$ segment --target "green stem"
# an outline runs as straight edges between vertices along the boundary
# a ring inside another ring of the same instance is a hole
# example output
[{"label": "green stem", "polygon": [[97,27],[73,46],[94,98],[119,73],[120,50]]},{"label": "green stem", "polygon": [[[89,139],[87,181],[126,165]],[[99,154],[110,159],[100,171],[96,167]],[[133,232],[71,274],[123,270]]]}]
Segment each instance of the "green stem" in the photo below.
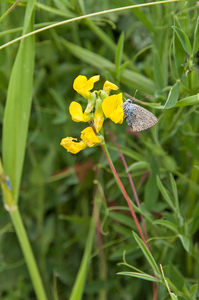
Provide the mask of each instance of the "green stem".
[{"label": "green stem", "polygon": [[42,281],[38,270],[32,250],[25,230],[21,217],[18,207],[16,207],[16,209],[12,211],[10,211],[10,215],[18,238],[22,251],[27,264],[28,269],[30,274],[37,298],[37,299],[42,300],[47,300]]},{"label": "green stem", "polygon": [[2,22],[2,21],[15,7],[20,1],[21,0],[17,0],[4,14],[0,17],[0,22]]},{"label": "green stem", "polygon": [[82,298],[84,288],[87,272],[92,247],[94,236],[95,238],[96,226],[96,204],[94,201],[93,213],[90,223],[89,231],[83,256],[79,270],[74,284],[72,290],[69,300],[81,300]]},{"label": "green stem", "polygon": [[22,251],[27,265],[32,282],[36,295],[38,300],[47,300],[47,299],[41,278],[35,259],[24,227],[18,207],[15,203],[12,192],[12,190],[9,179],[4,172],[3,165],[2,167],[1,157],[0,160],[0,183],[3,193],[3,197],[4,205],[5,209],[9,212],[16,232]]}]

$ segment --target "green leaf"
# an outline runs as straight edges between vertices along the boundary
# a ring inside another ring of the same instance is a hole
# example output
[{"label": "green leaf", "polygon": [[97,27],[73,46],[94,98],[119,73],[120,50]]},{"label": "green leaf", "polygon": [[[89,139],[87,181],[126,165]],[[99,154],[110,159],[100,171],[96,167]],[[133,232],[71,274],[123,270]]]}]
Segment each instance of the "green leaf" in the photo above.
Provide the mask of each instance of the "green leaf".
[{"label": "green leaf", "polygon": [[192,300],[196,300],[196,295],[198,288],[198,284],[194,284],[196,285],[191,286],[190,290],[191,294],[191,298]]},{"label": "green leaf", "polygon": [[168,192],[164,187],[161,182],[158,176],[157,177],[157,184],[159,188],[161,193],[162,193],[162,195],[168,204],[172,209],[173,210],[175,211],[175,207],[170,197]]},{"label": "green leaf", "polygon": [[[115,72],[115,64],[103,57],[98,54],[94,53],[75,44],[69,42],[63,39],[62,38],[62,43],[67,50],[73,55],[83,61],[94,67],[98,70],[102,70],[106,69],[110,71],[111,72]],[[125,69],[122,73],[121,78],[121,82],[125,84],[127,86],[129,86],[136,89],[142,90],[143,93],[147,93],[149,95],[154,94],[155,90],[155,83],[151,80],[144,76],[136,72],[129,70]]]},{"label": "green leaf", "polygon": [[134,277],[150,281],[155,282],[160,282],[160,280],[153,276],[146,274],[134,272],[120,272],[116,274],[118,275],[122,275]]},{"label": "green leaf", "polygon": [[199,18],[197,18],[196,26],[195,28],[194,35],[193,50],[193,55],[194,55],[198,52],[199,48]]},{"label": "green leaf", "polygon": [[144,200],[147,210],[152,211],[155,206],[156,205],[159,193],[159,191],[156,180],[156,177],[159,173],[159,166],[157,161],[155,155],[152,155],[151,162],[150,160],[150,165],[151,173],[148,181],[145,188],[144,196]]},{"label": "green leaf", "polygon": [[170,179],[173,193],[175,202],[176,202],[176,207],[178,207],[179,209],[179,207],[178,192],[176,182],[174,179],[172,174],[170,172]]},{"label": "green leaf", "polygon": [[162,90],[165,86],[165,81],[163,72],[162,67],[161,61],[157,50],[155,50],[154,53],[154,76],[158,85],[159,89]]},{"label": "green leaf", "polygon": [[79,270],[78,271],[76,279],[74,284],[72,290],[69,300],[81,300],[83,294],[85,282],[86,281],[87,271],[89,263],[92,246],[94,237],[95,237],[96,222],[95,217],[92,217],[91,219],[89,231],[84,252]]},{"label": "green leaf", "polygon": [[[143,162],[145,161],[145,157],[140,154],[137,152],[131,149],[124,147],[121,146],[120,149],[124,155],[125,155],[137,161],[143,161]],[[118,151],[116,147],[117,146],[111,145],[113,144],[108,144],[108,148],[111,149],[116,150],[114,151]]]},{"label": "green leaf", "polygon": [[146,170],[147,169],[148,171],[149,167],[149,163],[144,161],[138,161],[140,162],[136,162],[130,165],[127,171],[128,172],[129,172],[142,169]]},{"label": "green leaf", "polygon": [[133,217],[130,217],[120,213],[112,212],[110,210],[109,215],[109,216],[115,220],[116,220],[122,224],[126,225],[126,226],[130,227],[135,230],[136,228],[135,223],[132,218]]},{"label": "green leaf", "polygon": [[190,246],[190,242],[188,238],[189,237],[187,237],[184,235],[180,235],[182,234],[178,235],[178,236],[180,239],[184,248],[188,253],[189,251]]},{"label": "green leaf", "polygon": [[191,233],[193,234],[198,230],[199,226],[199,201],[194,209],[193,214],[192,226],[191,229]]},{"label": "green leaf", "polygon": [[177,81],[172,88],[171,88],[166,102],[165,105],[164,109],[166,109],[171,108],[175,106],[178,100],[180,91],[180,83],[181,82]]},{"label": "green leaf", "polygon": [[[13,195],[16,202],[18,201],[19,190],[25,153],[25,151],[30,114],[32,99],[33,78],[34,68],[35,46],[34,36],[33,35],[21,41],[16,57],[10,78],[5,109],[3,125],[3,139],[2,143],[3,153],[3,161],[5,172],[10,178],[13,189]],[[33,30],[32,21],[33,23],[33,16],[34,2],[29,0],[27,8],[26,15],[24,22],[24,34]]]},{"label": "green leaf", "polygon": [[[178,37],[176,32],[174,30],[173,32],[173,46],[174,58],[176,70],[178,78],[181,78],[182,74],[183,74],[185,61],[186,53],[179,38]],[[177,23],[175,19],[175,24]]]},{"label": "green leaf", "polygon": [[120,66],[118,70],[118,74],[121,74],[126,67],[128,66],[130,62],[128,61],[125,62]]},{"label": "green leaf", "polygon": [[148,262],[156,275],[159,277],[160,277],[160,272],[158,267],[155,261],[155,260],[150,252],[144,243],[138,236],[134,231],[133,233],[134,237],[139,246]]},{"label": "green leaf", "polygon": [[179,28],[175,26],[172,26],[172,27],[175,31],[176,32],[181,43],[185,51],[190,55],[192,55],[192,49],[191,44],[188,37],[184,31],[183,31]]},{"label": "green leaf", "polygon": [[192,96],[191,96],[183,99],[177,102],[177,105],[176,103],[175,107],[188,106],[195,105],[199,104],[199,94],[197,94]]},{"label": "green leaf", "polygon": [[[151,19],[147,16],[146,12],[144,12],[143,13],[142,8],[136,7],[134,9],[133,7],[132,13],[146,26],[147,30],[154,32],[155,31],[154,26],[154,24]],[[131,0],[131,4],[137,5],[137,1],[133,1]]]},{"label": "green leaf", "polygon": [[164,274],[163,269],[161,264],[160,266],[161,270],[164,281],[168,291],[172,300],[177,300],[178,298],[175,294],[171,292],[169,286],[168,282],[165,277]]},{"label": "green leaf", "polygon": [[123,51],[124,41],[124,32],[122,32],[119,39],[115,58],[116,73],[118,74],[119,72],[118,73],[122,60]]},{"label": "green leaf", "polygon": [[168,228],[172,231],[178,234],[178,229],[174,224],[169,221],[165,220],[156,220],[154,223],[154,224],[159,225],[161,225]]}]

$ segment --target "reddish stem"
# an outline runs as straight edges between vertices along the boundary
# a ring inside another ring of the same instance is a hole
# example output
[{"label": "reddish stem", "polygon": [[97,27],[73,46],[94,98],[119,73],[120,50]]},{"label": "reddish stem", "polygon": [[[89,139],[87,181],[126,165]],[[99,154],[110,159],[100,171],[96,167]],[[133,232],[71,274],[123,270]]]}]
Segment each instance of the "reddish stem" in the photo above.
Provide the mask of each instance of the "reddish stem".
[{"label": "reddish stem", "polygon": [[[112,139],[117,148],[119,153],[124,166],[130,183],[132,189],[136,202],[137,206],[140,207],[140,205],[139,198],[138,198],[136,190],[131,176],[129,172],[126,170],[128,170],[128,166],[126,162],[125,158],[121,150],[120,149],[118,144],[113,136],[112,135]],[[145,222],[143,217],[141,214],[141,219],[143,227],[145,234],[146,240],[148,240],[148,235]],[[150,251],[150,246],[148,242],[148,247]]]},{"label": "reddish stem", "polygon": [[102,145],[100,145],[103,152],[106,157],[107,160],[113,172],[116,179],[117,179],[118,183],[119,184],[124,196],[125,197],[129,207],[134,220],[139,232],[140,236],[142,240],[148,248],[148,246],[145,240],[145,238],[143,234],[137,218],[133,208],[131,204],[130,200],[126,191],[116,171],[110,160],[105,151]]},{"label": "reddish stem", "polygon": [[[127,193],[115,169],[105,151],[102,145],[100,145],[103,152],[106,157],[107,161],[108,161],[111,168],[119,184],[124,196],[125,197],[129,207],[134,220],[138,229],[140,236],[142,240],[145,244],[147,248],[148,248],[151,252],[149,243],[146,243],[145,238],[143,234],[137,218]],[[157,285],[154,281],[152,285],[153,287],[153,300],[157,300],[158,286],[158,282]],[[129,179],[131,183],[132,181],[132,187],[133,191],[136,201],[137,205],[140,206],[139,200],[136,192],[135,187],[132,180],[131,175]],[[123,164],[126,165],[126,166],[128,170],[128,166],[127,165],[124,157],[122,153],[122,157],[123,156],[125,163]],[[147,237],[148,240],[148,235],[146,230],[145,233]],[[146,228],[145,223],[144,221],[144,228]],[[120,148],[119,151],[121,154]],[[156,278],[155,274],[154,275]]]}]

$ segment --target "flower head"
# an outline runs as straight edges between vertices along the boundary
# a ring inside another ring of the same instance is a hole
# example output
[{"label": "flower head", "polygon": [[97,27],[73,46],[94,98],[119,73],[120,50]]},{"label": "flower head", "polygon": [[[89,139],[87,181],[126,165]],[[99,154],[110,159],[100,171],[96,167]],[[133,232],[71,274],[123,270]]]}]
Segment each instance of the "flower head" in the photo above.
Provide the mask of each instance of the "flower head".
[{"label": "flower head", "polygon": [[85,98],[88,99],[88,98],[90,94],[90,90],[92,90],[95,82],[98,81],[99,81],[100,76],[98,75],[94,76],[87,80],[86,76],[80,75],[74,80],[73,86],[74,90],[78,92],[80,94]]},{"label": "flower head", "polygon": [[110,96],[104,99],[103,103],[102,104],[102,109],[106,117],[111,119],[114,123],[120,123],[120,125],[123,121],[124,116],[123,109],[122,104],[123,106],[122,93],[118,93],[120,94]]},{"label": "flower head", "polygon": [[81,133],[81,141],[78,142],[76,138],[68,137],[62,139],[61,144],[62,146],[72,153],[75,154],[87,147],[92,147],[104,143],[104,137],[99,133],[102,127],[104,120],[104,115],[111,120],[116,123],[122,123],[124,116],[123,108],[122,93],[115,95],[109,96],[111,90],[117,90],[118,88],[116,85],[108,81],[105,82],[103,86],[103,90],[100,90],[91,92],[94,86],[94,83],[99,80],[100,76],[98,75],[94,76],[89,79],[86,78],[86,76],[79,75],[74,81],[73,86],[74,89],[85,98],[88,100],[86,108],[84,113],[82,107],[79,103],[74,101],[70,104],[69,111],[71,115],[74,122],[87,122],[92,123],[92,127],[88,127],[84,129]]}]

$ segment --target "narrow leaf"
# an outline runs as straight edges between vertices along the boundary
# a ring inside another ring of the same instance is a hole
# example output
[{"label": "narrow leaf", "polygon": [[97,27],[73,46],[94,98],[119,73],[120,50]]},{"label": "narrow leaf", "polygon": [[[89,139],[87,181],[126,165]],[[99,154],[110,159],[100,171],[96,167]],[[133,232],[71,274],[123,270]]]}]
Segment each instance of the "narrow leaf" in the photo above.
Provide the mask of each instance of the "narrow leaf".
[{"label": "narrow leaf", "polygon": [[[3,152],[3,161],[6,174],[9,176],[13,189],[13,197],[17,203],[18,197],[23,165],[27,136],[32,97],[33,77],[34,68],[35,44],[34,37],[33,35],[21,41],[11,74],[8,89],[3,125],[3,140],[2,144]],[[25,32],[33,31],[33,17],[34,1],[28,1],[27,12],[24,23],[25,23],[24,28],[28,28]]]},{"label": "narrow leaf", "polygon": [[[98,54],[94,53],[75,44],[69,42],[63,39],[62,38],[62,43],[71,54],[83,61],[93,66],[97,69],[107,69],[112,72],[116,71],[115,70],[115,64],[103,57]],[[149,95],[154,94],[155,90],[155,83],[151,80],[144,76],[136,72],[126,69],[122,72],[121,78],[121,82],[126,84],[124,85],[129,86],[136,89],[142,90],[143,93],[147,93]]]},{"label": "narrow leaf", "polygon": [[165,86],[165,81],[163,72],[162,67],[161,61],[158,53],[156,49],[154,52],[154,76],[158,85],[159,89],[163,89]]},{"label": "narrow leaf", "polygon": [[134,277],[150,281],[155,282],[159,282],[161,281],[156,278],[156,277],[146,274],[134,272],[120,272],[116,274],[118,275],[122,275]]},{"label": "narrow leaf", "polygon": [[161,193],[162,193],[162,195],[170,207],[175,211],[175,207],[167,191],[162,184],[158,176],[157,177],[157,184],[159,188]]},{"label": "narrow leaf", "polygon": [[196,300],[196,295],[198,288],[198,284],[193,285],[190,289],[191,294],[191,298],[192,300]]},{"label": "narrow leaf", "polygon": [[[180,79],[184,71],[184,67],[185,61],[186,53],[178,36],[174,29],[173,34],[173,49],[175,65],[178,78]],[[180,26],[175,18],[175,23],[173,23],[179,27]]]},{"label": "narrow leaf", "polygon": [[198,230],[199,226],[199,201],[194,209],[193,216],[191,231],[192,235],[193,234]]},{"label": "narrow leaf", "polygon": [[152,268],[155,274],[159,277],[160,277],[160,272],[158,267],[155,261],[155,260],[150,252],[144,243],[138,236],[134,231],[133,234],[136,241],[141,249],[145,257]]},{"label": "narrow leaf", "polygon": [[117,75],[122,61],[123,50],[124,42],[124,32],[122,32],[122,34],[120,36],[118,43],[116,54],[115,61],[116,71]]},{"label": "narrow leaf", "polygon": [[179,28],[175,26],[172,26],[172,27],[175,31],[177,33],[178,37],[179,38],[182,45],[185,51],[190,55],[192,55],[192,49],[190,41],[188,37],[184,31],[183,31]]},{"label": "narrow leaf", "polygon": [[194,55],[198,52],[199,48],[199,18],[197,18],[196,27],[195,26],[194,36],[193,51],[193,55]]},{"label": "narrow leaf", "polygon": [[177,102],[175,106],[175,107],[188,106],[195,105],[199,104],[199,94],[194,95],[183,99]]},{"label": "narrow leaf", "polygon": [[148,171],[149,167],[149,163],[144,161],[138,161],[140,162],[136,162],[130,165],[127,171],[128,172],[142,169],[146,170],[147,169]]},{"label": "narrow leaf", "polygon": [[176,182],[174,179],[172,174],[170,172],[170,179],[173,193],[175,202],[176,202],[176,208],[177,206],[179,210],[178,192]]},{"label": "narrow leaf", "polygon": [[188,253],[189,251],[190,246],[190,242],[188,238],[189,237],[187,237],[183,235],[178,235],[181,241],[184,248]]},{"label": "narrow leaf", "polygon": [[181,77],[184,71],[184,67],[185,61],[186,53],[178,37],[176,32],[174,30],[173,37],[173,46],[174,58],[176,70],[178,78],[182,78]]},{"label": "narrow leaf", "polygon": [[177,300],[178,298],[175,294],[171,292],[169,286],[168,282],[165,277],[164,274],[163,269],[161,264],[160,266],[161,270],[164,281],[168,291],[172,300]]},{"label": "narrow leaf", "polygon": [[152,211],[153,209],[156,205],[158,199],[159,191],[156,180],[156,177],[159,173],[159,166],[156,158],[155,155],[152,155],[150,162],[150,167],[151,173],[148,181],[145,188],[144,197],[144,202],[148,211]]},{"label": "narrow leaf", "polygon": [[156,220],[154,223],[154,224],[159,225],[161,225],[168,228],[172,231],[178,234],[178,230],[176,226],[172,223],[170,221],[164,220]]},{"label": "narrow leaf", "polygon": [[177,102],[179,97],[180,87],[180,83],[178,80],[171,89],[170,91],[164,108],[166,109],[171,108],[175,106]]},{"label": "narrow leaf", "polygon": [[81,300],[83,295],[84,287],[86,279],[87,273],[90,257],[92,246],[93,241],[95,234],[96,222],[95,217],[92,217],[91,219],[89,231],[88,235],[84,252],[79,270],[74,284],[73,287],[69,300]]}]

